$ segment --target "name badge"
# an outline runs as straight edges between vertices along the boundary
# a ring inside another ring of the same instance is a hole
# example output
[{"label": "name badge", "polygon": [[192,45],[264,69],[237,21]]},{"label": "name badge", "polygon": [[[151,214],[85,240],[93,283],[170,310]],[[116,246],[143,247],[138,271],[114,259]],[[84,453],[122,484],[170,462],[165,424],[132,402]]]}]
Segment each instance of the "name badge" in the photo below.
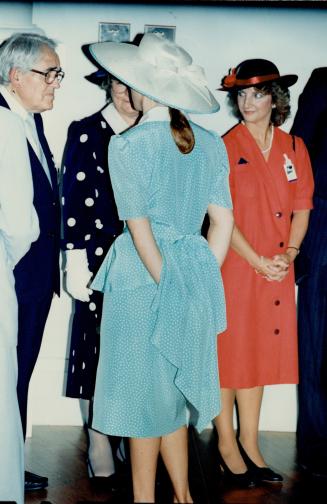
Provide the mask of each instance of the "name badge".
[{"label": "name badge", "polygon": [[287,179],[289,182],[297,180],[297,176],[294,164],[293,163],[288,157],[287,154],[283,153],[284,159],[284,169]]}]

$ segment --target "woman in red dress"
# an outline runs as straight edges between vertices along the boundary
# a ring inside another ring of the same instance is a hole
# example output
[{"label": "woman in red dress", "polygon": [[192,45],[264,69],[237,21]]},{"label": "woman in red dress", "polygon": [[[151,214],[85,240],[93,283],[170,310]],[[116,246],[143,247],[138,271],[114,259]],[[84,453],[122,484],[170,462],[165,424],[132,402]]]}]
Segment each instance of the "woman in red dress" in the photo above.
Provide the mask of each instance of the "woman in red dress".
[{"label": "woman in red dress", "polygon": [[[280,76],[278,69],[272,62],[261,59],[251,59],[240,63],[222,82],[222,90],[229,92],[229,101],[240,122],[223,137],[230,161],[230,183],[234,209],[235,223],[230,249],[222,270],[226,294],[228,329],[218,337],[218,349],[223,411],[215,420],[219,441],[220,460],[227,476],[238,485],[251,486],[253,481],[280,482],[283,478],[267,466],[258,446],[258,425],[264,385],[279,384],[296,384],[298,380],[297,331],[293,262],[298,253],[307,228],[309,213],[312,206],[313,181],[308,153],[301,139],[287,134],[278,128],[290,114],[288,87],[296,82],[297,75]],[[239,436],[236,440],[233,425],[233,408],[236,400],[239,416]]]}]

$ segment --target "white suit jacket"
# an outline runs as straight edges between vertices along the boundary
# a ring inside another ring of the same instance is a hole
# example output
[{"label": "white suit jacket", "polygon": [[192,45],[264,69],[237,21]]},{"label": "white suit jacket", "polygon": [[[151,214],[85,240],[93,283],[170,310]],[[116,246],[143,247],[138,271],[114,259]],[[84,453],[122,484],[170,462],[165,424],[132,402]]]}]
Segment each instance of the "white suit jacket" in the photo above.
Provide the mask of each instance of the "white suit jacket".
[{"label": "white suit jacket", "polygon": [[18,504],[24,504],[24,444],[16,391],[17,379],[17,356],[16,352],[18,316],[17,301],[15,291],[13,268],[29,249],[31,244],[39,236],[39,228],[37,215],[33,206],[33,190],[31,170],[23,120],[16,114],[0,106],[0,501],[14,501]]},{"label": "white suit jacket", "polygon": [[17,306],[14,285],[13,268],[29,249],[32,242],[36,240],[39,234],[38,218],[33,205],[33,186],[25,131],[22,119],[16,114],[0,106],[0,282],[1,286],[0,293],[0,346],[16,346],[17,340]]}]

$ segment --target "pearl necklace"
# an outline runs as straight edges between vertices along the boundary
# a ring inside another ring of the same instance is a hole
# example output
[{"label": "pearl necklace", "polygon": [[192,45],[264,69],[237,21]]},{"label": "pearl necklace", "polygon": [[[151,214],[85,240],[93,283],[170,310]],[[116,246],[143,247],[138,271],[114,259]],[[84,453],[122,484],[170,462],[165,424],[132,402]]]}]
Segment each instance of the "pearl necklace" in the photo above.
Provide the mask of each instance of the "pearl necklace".
[{"label": "pearl necklace", "polygon": [[260,149],[263,154],[271,150],[274,134],[274,129],[272,125],[271,133],[271,137],[269,145],[266,149]]}]

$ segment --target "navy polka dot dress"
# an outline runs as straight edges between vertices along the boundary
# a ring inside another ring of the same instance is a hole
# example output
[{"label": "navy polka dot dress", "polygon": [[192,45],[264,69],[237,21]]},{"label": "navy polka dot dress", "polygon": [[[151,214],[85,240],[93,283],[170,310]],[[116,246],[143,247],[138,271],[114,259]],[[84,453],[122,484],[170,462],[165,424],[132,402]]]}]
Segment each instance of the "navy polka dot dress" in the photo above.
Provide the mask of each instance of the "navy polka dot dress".
[{"label": "navy polka dot dress", "polygon": [[[63,233],[62,246],[63,250],[86,249],[90,269],[95,275],[115,237],[121,233],[123,225],[118,216],[111,185],[108,167],[108,147],[109,141],[114,132],[104,118],[99,112],[74,123],[69,127],[63,162],[62,177],[62,197]],[[99,353],[99,331],[101,318],[103,294],[94,291],[88,303],[76,301],[71,334],[66,396],[71,397],[89,399],[93,397],[97,365]]]}]

